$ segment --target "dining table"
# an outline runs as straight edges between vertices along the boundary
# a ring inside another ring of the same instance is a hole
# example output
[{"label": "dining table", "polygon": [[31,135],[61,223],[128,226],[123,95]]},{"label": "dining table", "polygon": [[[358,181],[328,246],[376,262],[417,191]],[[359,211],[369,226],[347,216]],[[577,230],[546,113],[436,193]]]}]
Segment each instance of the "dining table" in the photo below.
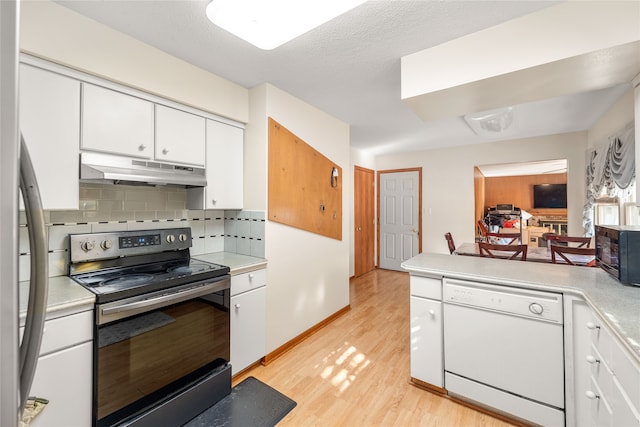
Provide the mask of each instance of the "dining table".
[{"label": "dining table", "polygon": [[[552,263],[552,258],[550,249],[547,246],[543,247],[529,246],[527,249],[526,261],[548,263]],[[477,243],[465,242],[458,246],[452,254],[468,256],[485,256],[480,254],[479,248]],[[564,254],[573,264],[585,266],[594,260],[594,256],[588,255]],[[512,254],[512,252],[508,252],[500,253],[500,251],[492,251],[496,258],[501,258],[508,259]],[[568,264],[560,257],[556,255],[556,263],[561,264]]]}]

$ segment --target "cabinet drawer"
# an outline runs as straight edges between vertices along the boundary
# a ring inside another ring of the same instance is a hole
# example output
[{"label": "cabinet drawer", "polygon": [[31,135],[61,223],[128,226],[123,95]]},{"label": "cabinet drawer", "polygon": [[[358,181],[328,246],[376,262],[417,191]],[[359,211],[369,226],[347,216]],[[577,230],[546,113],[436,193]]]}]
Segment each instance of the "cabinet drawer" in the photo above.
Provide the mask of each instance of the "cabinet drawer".
[{"label": "cabinet drawer", "polygon": [[611,354],[613,343],[612,337],[606,326],[603,323],[596,315],[585,326],[590,330],[591,340],[593,344],[609,367],[611,367]]},{"label": "cabinet drawer", "polygon": [[612,355],[612,367],[616,380],[626,396],[628,396],[630,402],[634,402],[634,410],[640,415],[640,366],[636,365],[626,351],[617,342],[613,344]]},{"label": "cabinet drawer", "polygon": [[442,280],[438,279],[416,276],[410,276],[410,295],[438,300],[442,300]]},{"label": "cabinet drawer", "polygon": [[597,384],[603,395],[607,397],[611,396],[613,384],[613,375],[608,364],[606,362],[593,344],[591,346],[590,353],[587,357],[587,361],[590,365],[591,375],[593,379]]},{"label": "cabinet drawer", "polygon": [[[637,412],[635,406],[639,403],[629,397],[621,387],[616,376],[614,383],[610,400],[613,414],[613,426],[640,427],[640,416]],[[640,384],[636,383],[636,387],[640,387]]]},{"label": "cabinet drawer", "polygon": [[254,289],[261,287],[266,285],[266,269],[257,270],[237,275],[231,277],[231,296],[235,295]]},{"label": "cabinet drawer", "polygon": [[68,347],[93,340],[93,311],[85,311],[85,312],[45,321],[43,336],[40,352],[40,355],[44,355]]},{"label": "cabinet drawer", "polygon": [[590,410],[592,425],[596,427],[612,427],[613,417],[612,410],[609,403],[603,395],[592,377],[592,380],[590,390],[593,394],[591,398],[585,397],[591,400]]}]

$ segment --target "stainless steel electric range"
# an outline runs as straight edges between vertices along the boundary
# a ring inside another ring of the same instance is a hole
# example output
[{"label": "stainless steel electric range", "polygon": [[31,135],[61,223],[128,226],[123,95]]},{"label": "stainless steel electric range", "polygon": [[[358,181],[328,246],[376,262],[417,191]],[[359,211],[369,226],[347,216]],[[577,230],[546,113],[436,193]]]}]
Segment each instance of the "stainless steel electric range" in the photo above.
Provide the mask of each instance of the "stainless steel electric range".
[{"label": "stainless steel electric range", "polygon": [[190,227],[165,229],[70,235],[70,277],[96,295],[94,337],[94,426],[137,426],[182,425],[231,392],[230,347],[230,283],[228,267],[192,259],[189,250],[192,240]]}]

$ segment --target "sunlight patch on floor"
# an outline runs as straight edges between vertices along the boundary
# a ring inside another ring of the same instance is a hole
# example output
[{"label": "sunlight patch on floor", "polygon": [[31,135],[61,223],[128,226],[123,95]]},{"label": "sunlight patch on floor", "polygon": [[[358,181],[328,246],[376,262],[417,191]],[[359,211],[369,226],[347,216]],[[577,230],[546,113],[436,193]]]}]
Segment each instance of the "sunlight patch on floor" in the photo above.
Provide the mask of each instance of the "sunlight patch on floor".
[{"label": "sunlight patch on floor", "polygon": [[329,381],[330,384],[336,388],[339,395],[348,389],[351,384],[353,384],[359,374],[370,365],[370,361],[365,354],[358,352],[357,348],[349,345],[345,342],[346,346],[335,351],[324,358],[323,363],[325,365],[320,375],[322,379]]}]

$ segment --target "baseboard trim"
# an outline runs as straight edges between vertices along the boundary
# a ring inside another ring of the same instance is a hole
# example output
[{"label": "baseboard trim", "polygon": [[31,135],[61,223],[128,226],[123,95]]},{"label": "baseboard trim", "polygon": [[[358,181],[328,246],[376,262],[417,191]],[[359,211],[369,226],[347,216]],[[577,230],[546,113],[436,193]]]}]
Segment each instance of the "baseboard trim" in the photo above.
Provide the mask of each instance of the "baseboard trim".
[{"label": "baseboard trim", "polygon": [[349,304],[323,320],[297,336],[263,357],[262,362],[261,360],[262,365],[266,366],[285,353],[303,341],[310,336],[352,309]]}]

